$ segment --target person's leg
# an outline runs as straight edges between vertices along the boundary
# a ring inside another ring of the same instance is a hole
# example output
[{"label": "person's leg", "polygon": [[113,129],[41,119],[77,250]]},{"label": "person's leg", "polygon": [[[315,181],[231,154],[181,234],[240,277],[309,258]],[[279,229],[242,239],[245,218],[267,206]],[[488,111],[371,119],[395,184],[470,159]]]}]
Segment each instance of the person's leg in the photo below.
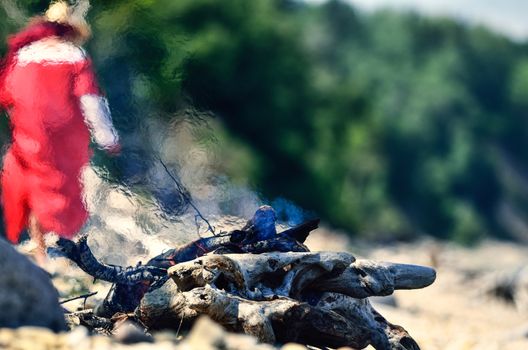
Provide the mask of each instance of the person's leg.
[{"label": "person's leg", "polygon": [[43,233],[37,218],[34,214],[30,214],[29,221],[28,229],[30,238],[32,239],[36,246],[34,256],[37,264],[42,267],[46,264],[47,259],[46,252],[46,245],[44,237],[44,233]]},{"label": "person's leg", "polygon": [[0,197],[3,207],[4,221],[6,232],[6,237],[11,243],[16,244],[19,242],[20,235],[23,230],[28,225],[28,216],[29,212],[27,200],[27,195],[28,191],[27,186],[28,182],[23,169],[10,149],[6,154],[3,161],[3,165],[0,178],[0,187],[1,185]]}]

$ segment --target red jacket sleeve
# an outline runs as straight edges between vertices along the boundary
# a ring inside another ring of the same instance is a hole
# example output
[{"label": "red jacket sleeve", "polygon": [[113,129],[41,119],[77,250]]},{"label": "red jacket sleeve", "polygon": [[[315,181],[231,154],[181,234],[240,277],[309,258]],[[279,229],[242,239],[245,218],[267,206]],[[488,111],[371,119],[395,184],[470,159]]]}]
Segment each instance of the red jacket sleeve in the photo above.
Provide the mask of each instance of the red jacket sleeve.
[{"label": "red jacket sleeve", "polygon": [[4,83],[4,79],[0,73],[0,111],[4,110],[2,109],[7,109],[9,102],[7,91],[6,91]]},{"label": "red jacket sleeve", "polygon": [[7,101],[4,100],[6,100],[4,94],[4,90],[2,86],[0,86],[0,111],[1,111],[6,108]]},{"label": "red jacket sleeve", "polygon": [[0,112],[3,110],[7,110],[9,106],[11,101],[10,100],[7,93],[3,87],[4,86],[0,86]]},{"label": "red jacket sleeve", "polygon": [[87,58],[78,64],[74,84],[74,95],[79,98],[84,95],[92,94],[97,95],[101,94],[92,66],[91,60]]}]

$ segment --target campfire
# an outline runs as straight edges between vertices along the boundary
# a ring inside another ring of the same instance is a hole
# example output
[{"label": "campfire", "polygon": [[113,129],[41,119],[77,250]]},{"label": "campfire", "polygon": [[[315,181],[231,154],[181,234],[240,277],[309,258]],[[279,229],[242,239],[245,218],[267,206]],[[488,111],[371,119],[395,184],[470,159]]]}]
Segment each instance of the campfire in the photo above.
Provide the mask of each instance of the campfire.
[{"label": "campfire", "polygon": [[361,260],[346,252],[311,252],[304,243],[309,234],[318,227],[319,220],[313,220],[277,233],[275,211],[268,205],[259,208],[245,226],[237,230],[205,237],[155,256],[146,263],[130,267],[113,266],[99,262],[92,253],[84,236],[76,242],[60,239],[51,250],[73,261],[84,271],[95,278],[113,283],[112,288],[102,303],[95,311],[85,310],[71,314],[69,318],[93,330],[110,331],[116,321],[126,319],[134,322],[148,331],[165,328],[177,330],[188,328],[202,315],[206,315],[229,330],[255,336],[259,341],[267,343],[281,343],[294,342],[320,347],[342,347],[363,348],[371,344],[375,349],[419,349],[418,345],[402,327],[390,323],[373,308],[368,298],[372,296],[387,296],[400,289],[417,289],[426,287],[435,281],[435,271],[429,267]]}]

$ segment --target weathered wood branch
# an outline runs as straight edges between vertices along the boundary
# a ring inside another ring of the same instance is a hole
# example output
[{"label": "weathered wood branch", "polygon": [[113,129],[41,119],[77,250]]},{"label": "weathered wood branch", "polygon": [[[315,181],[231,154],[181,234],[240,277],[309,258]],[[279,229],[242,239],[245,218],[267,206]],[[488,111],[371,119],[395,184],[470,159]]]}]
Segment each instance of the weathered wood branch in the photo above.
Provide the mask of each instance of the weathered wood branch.
[{"label": "weathered wood branch", "polygon": [[315,346],[332,347],[350,346],[354,348],[362,348],[370,344],[377,349],[396,349],[415,350],[420,348],[404,329],[388,322],[372,308],[366,297],[391,294],[395,289],[421,288],[433,282],[435,277],[434,270],[427,267],[357,260],[349,253],[313,252],[294,253],[273,252],[260,254],[209,255],[171,267],[168,272],[175,284],[167,283],[164,287],[145,296],[137,310],[137,316],[149,326],[158,327],[162,322],[166,327],[177,320],[191,323],[199,314],[205,314],[231,330],[252,335],[264,342],[298,342]]},{"label": "weathered wood branch", "polygon": [[264,253],[256,255],[246,254],[210,255],[192,261],[179,264],[169,269],[168,273],[182,291],[187,291],[193,288],[202,287],[208,284],[235,294],[257,300],[261,300],[278,295],[287,296],[297,299],[302,298],[304,292],[317,291],[336,292],[356,298],[390,295],[397,289],[417,289],[430,285],[435,280],[435,270],[421,266],[387,263],[380,263],[364,260],[356,260],[351,254],[345,253],[324,252],[316,253],[305,252],[303,253]]},{"label": "weathered wood branch", "polygon": [[377,262],[368,260],[358,260],[349,266],[339,275],[321,279],[312,285],[311,288],[323,291],[331,291],[344,294],[356,298],[365,298],[371,296],[384,296],[392,294],[394,290],[409,289],[418,289],[426,287],[433,283],[436,277],[435,270],[427,267],[413,265]]},{"label": "weathered wood branch", "polygon": [[[313,307],[306,303],[291,298],[279,297],[273,300],[255,301],[232,295],[212,287],[207,286],[180,293],[183,297],[181,300],[189,310],[194,310],[200,314],[205,314],[231,331],[242,332],[256,337],[262,342],[272,343],[279,342],[293,342],[307,343],[317,346],[327,346],[334,347],[347,346],[363,347],[369,344],[367,337],[362,336],[364,332],[349,332],[355,329],[351,321],[331,310]],[[363,339],[362,343],[356,341],[359,335]]]},{"label": "weathered wood branch", "polygon": [[317,298],[314,303],[316,307],[333,311],[346,318],[354,324],[353,330],[356,330],[358,338],[369,342],[375,349],[408,350],[419,350],[419,346],[401,326],[391,324],[373,308],[368,299],[358,299],[342,294],[329,292],[325,292]]},{"label": "weathered wood branch", "polygon": [[148,283],[152,283],[166,275],[166,270],[156,266],[148,265],[140,265],[133,267],[124,267],[113,265],[109,265],[99,262],[92,253],[87,243],[87,237],[83,236],[76,242],[62,238],[60,238],[56,243],[55,251],[60,251],[60,253],[74,262],[85,272],[97,279],[119,284],[130,285],[134,285],[141,282]]}]

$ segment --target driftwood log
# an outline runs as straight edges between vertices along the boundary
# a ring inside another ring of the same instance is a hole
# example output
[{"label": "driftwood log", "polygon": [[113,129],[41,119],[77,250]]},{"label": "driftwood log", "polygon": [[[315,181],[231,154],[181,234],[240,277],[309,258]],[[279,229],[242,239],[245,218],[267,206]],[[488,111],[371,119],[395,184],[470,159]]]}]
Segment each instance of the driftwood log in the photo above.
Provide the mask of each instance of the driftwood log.
[{"label": "driftwood log", "polygon": [[334,347],[349,346],[355,348],[363,348],[370,344],[377,349],[419,349],[417,345],[404,329],[388,322],[372,308],[367,297],[391,294],[396,289],[409,289],[422,288],[434,282],[435,274],[433,269],[411,265],[380,263],[355,259],[352,255],[345,253],[278,253],[211,255],[176,265],[169,269],[169,275],[175,283],[146,295],[135,314],[146,324],[152,327],[165,326],[169,324],[192,323],[197,316],[205,314],[231,330],[256,336],[261,342],[296,342],[323,347]]},{"label": "driftwood log", "polygon": [[321,347],[336,347],[347,346],[358,349],[371,345],[377,349],[419,349],[417,344],[402,327],[391,324],[373,309],[367,297],[389,295],[398,289],[414,289],[426,287],[435,281],[435,271],[427,267],[359,260],[349,253],[310,252],[303,243],[311,231],[318,227],[318,219],[279,233],[275,232],[275,211],[270,207],[261,207],[245,227],[222,235],[204,238],[179,248],[170,250],[152,259],[144,265],[127,268],[102,264],[93,257],[84,239],[76,243],[60,239],[56,249],[91,275],[115,283],[98,316],[110,317],[118,312],[134,313],[135,317],[149,329],[168,328],[178,329],[191,325],[201,315],[207,315],[230,330],[256,336],[261,342],[274,343],[296,342]]}]

